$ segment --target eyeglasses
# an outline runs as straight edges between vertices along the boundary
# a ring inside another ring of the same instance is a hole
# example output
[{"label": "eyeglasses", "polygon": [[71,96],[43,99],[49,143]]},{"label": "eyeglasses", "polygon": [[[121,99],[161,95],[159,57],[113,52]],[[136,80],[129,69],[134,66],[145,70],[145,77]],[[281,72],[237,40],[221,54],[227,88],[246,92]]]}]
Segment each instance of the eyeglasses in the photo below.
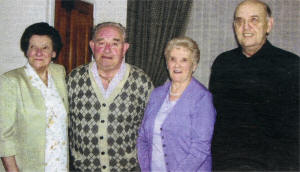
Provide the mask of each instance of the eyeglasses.
[{"label": "eyeglasses", "polygon": [[259,17],[258,16],[254,16],[252,17],[247,20],[240,17],[236,17],[234,20],[234,25],[238,27],[244,26],[246,24],[253,26],[256,26],[260,21]]}]

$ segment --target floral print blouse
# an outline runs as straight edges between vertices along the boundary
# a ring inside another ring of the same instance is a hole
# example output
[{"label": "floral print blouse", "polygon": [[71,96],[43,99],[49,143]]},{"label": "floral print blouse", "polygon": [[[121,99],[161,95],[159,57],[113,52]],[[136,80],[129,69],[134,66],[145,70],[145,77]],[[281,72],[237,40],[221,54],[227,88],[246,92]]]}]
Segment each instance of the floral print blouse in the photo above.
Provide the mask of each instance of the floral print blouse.
[{"label": "floral print blouse", "polygon": [[68,171],[68,155],[67,132],[67,113],[61,98],[55,86],[53,79],[52,79],[50,71],[48,71],[48,87],[46,86],[32,67],[27,62],[25,70],[33,86],[40,90],[45,102],[46,110],[47,108],[46,115],[46,121],[47,125],[46,132],[45,161],[45,172],[51,172],[55,171],[59,172]]}]

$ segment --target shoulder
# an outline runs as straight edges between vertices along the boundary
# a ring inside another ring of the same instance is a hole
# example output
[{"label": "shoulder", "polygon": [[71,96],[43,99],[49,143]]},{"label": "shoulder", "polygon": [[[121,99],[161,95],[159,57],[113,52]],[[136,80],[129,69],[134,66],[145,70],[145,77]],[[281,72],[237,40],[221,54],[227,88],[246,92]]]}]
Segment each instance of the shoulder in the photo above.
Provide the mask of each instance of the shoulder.
[{"label": "shoulder", "polygon": [[59,64],[51,63],[49,67],[50,67],[50,70],[56,72],[58,74],[64,75],[65,77],[66,73],[65,68],[64,66]]},{"label": "shoulder", "polygon": [[212,97],[211,93],[210,92],[203,84],[199,82],[196,78],[192,77],[192,79],[190,85],[188,87],[188,92],[191,97],[195,97],[197,99],[203,97]]},{"label": "shoulder", "polygon": [[278,61],[292,64],[297,63],[299,63],[299,56],[293,53],[283,49],[279,48],[275,46],[271,45],[268,53],[269,53],[273,56],[271,56],[274,60],[278,60]]},{"label": "shoulder", "polygon": [[1,78],[2,80],[6,78],[6,79],[13,80],[17,80],[21,78],[24,78],[25,77],[25,73],[24,66],[23,67],[17,68],[9,71],[1,75]]},{"label": "shoulder", "polygon": [[75,68],[69,73],[67,77],[70,78],[78,77],[78,75],[88,74],[89,66],[90,63],[88,64],[81,65]]},{"label": "shoulder", "polygon": [[164,98],[168,93],[171,82],[169,81],[166,82],[166,83],[160,86],[155,88],[151,93],[150,98],[150,102],[148,103],[155,102],[157,100],[164,99]]},{"label": "shoulder", "polygon": [[219,65],[230,64],[230,63],[235,61],[237,57],[239,57],[240,48],[236,48],[228,51],[226,51],[222,53],[217,56],[213,63],[213,66]]},{"label": "shoulder", "polygon": [[52,63],[50,63],[50,67],[57,70],[65,70],[65,67],[63,65]]},{"label": "shoulder", "polygon": [[159,86],[152,91],[152,95],[155,96],[165,94],[167,91],[168,93],[169,88],[171,84],[170,80],[169,82],[168,80],[167,82],[160,86]]},{"label": "shoulder", "polygon": [[138,81],[139,83],[140,84],[147,85],[148,88],[151,89],[153,88],[153,86],[152,82],[150,78],[143,70],[136,66],[128,64],[130,67],[130,71],[129,76],[130,78]]},{"label": "shoulder", "polygon": [[141,69],[139,67],[129,64],[128,65],[129,65],[131,69],[130,73],[134,76],[133,77],[137,78],[135,77],[141,77],[146,80],[149,81],[151,81],[150,77]]}]

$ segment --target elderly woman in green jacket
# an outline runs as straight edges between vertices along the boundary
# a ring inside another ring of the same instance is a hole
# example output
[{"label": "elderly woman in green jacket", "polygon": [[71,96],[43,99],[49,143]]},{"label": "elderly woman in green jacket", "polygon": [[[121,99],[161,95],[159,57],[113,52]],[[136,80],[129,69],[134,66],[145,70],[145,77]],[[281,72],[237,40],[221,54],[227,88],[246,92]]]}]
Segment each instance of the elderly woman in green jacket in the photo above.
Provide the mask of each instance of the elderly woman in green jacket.
[{"label": "elderly woman in green jacket", "polygon": [[0,76],[0,156],[4,167],[6,171],[68,171],[68,154],[67,131],[67,118],[68,106],[65,81],[65,70],[63,66],[51,63],[52,59],[57,57],[62,46],[61,39],[57,30],[45,23],[36,23],[26,28],[21,39],[21,48],[29,62],[23,67],[8,72]]}]

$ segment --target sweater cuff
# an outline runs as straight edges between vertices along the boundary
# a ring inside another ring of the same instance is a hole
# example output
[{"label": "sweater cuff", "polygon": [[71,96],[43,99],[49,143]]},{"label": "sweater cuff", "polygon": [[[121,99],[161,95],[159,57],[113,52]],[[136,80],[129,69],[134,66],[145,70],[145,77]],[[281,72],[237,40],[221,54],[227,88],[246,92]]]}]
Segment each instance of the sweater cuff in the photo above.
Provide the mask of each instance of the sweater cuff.
[{"label": "sweater cuff", "polygon": [[0,141],[0,157],[6,157],[16,155],[16,151],[15,142],[13,141],[8,141],[10,140],[2,141],[4,140]]}]

